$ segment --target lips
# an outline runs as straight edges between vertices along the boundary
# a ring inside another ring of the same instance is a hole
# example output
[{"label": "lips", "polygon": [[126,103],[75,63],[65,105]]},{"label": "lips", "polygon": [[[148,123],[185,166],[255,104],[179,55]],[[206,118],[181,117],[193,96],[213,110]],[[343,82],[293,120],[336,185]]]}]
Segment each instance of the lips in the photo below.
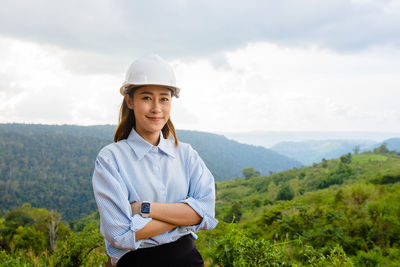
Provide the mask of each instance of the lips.
[{"label": "lips", "polygon": [[152,121],[158,121],[163,120],[163,117],[150,117],[146,116],[146,118]]}]

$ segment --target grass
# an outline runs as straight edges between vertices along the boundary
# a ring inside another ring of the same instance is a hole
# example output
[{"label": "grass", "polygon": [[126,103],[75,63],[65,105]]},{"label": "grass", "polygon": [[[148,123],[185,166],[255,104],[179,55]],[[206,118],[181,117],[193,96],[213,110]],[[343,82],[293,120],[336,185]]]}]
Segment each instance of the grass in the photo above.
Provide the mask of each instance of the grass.
[{"label": "grass", "polygon": [[355,162],[363,163],[367,163],[373,161],[386,161],[388,158],[389,157],[385,155],[375,154],[361,154],[359,155],[353,155],[353,159],[351,159]]}]

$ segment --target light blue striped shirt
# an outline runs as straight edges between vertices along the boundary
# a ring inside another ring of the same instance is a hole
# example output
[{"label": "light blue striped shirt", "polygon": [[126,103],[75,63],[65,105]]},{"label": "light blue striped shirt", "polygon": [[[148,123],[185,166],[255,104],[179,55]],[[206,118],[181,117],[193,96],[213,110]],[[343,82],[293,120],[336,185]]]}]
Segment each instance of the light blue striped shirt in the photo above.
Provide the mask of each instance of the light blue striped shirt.
[{"label": "light blue striped shirt", "polygon": [[[158,147],[146,142],[133,128],[128,138],[104,147],[99,153],[96,159],[94,173],[92,178],[94,194],[100,215],[101,231],[105,239],[107,252],[114,263],[128,251],[165,244],[176,240],[185,235],[190,234],[197,238],[194,232],[201,230],[209,230],[215,228],[218,222],[215,218],[215,191],[214,178],[198,154],[189,144],[181,143],[176,147],[171,140],[163,138],[162,133]],[[145,201],[167,203],[188,203],[202,218],[200,224],[192,226],[180,226],[174,229],[154,237],[142,240],[135,240],[135,233],[153,219],[144,218],[137,214],[132,215],[130,203],[136,201]]]}]

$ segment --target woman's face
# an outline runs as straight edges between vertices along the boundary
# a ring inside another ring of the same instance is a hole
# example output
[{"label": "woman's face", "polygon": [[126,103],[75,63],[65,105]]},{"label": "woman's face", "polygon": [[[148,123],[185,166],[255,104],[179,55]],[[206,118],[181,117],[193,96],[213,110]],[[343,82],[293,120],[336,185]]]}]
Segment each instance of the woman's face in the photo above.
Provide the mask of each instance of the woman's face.
[{"label": "woman's face", "polygon": [[172,96],[170,90],[162,86],[152,85],[146,85],[135,90],[132,98],[127,94],[125,97],[128,107],[134,111],[136,123],[136,132],[146,139],[147,136],[158,135],[160,131],[164,126],[170,117],[171,101]]}]

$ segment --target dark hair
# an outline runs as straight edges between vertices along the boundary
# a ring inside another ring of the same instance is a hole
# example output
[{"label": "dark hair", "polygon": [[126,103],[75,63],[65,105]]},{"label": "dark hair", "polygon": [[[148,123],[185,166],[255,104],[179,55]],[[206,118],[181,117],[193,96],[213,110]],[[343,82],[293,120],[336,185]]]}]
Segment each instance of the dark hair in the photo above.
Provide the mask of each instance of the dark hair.
[{"label": "dark hair", "polygon": [[[120,109],[119,115],[119,119],[117,127],[114,136],[114,143],[124,139],[127,139],[132,129],[136,127],[136,122],[134,112],[133,110],[129,108],[124,98],[123,100]],[[164,126],[161,131],[165,139],[168,139],[172,135],[174,139],[175,146],[178,146],[179,142],[177,137],[175,128],[170,117]],[[140,87],[132,87],[128,89],[129,97],[133,98],[134,91]]]}]

